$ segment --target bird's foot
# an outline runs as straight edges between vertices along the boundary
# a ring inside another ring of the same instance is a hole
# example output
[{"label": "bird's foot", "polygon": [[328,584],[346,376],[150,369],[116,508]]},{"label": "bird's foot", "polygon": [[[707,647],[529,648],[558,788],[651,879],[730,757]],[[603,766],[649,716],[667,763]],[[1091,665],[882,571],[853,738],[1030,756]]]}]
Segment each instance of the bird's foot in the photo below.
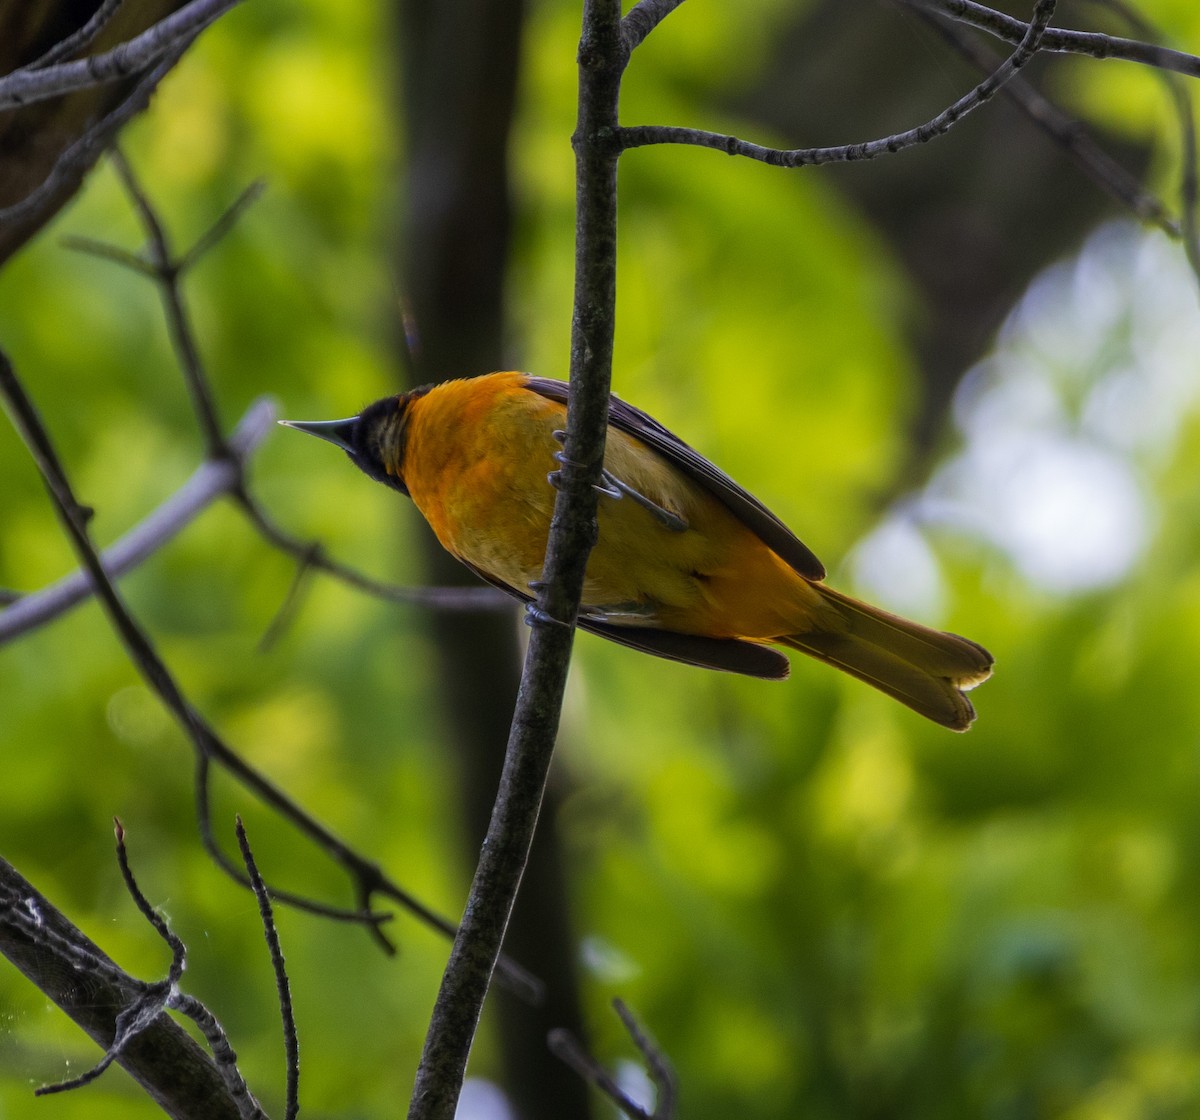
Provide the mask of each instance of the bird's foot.
[{"label": "bird's foot", "polygon": [[568,623],[556,618],[540,608],[535,602],[526,603],[524,621],[526,625],[532,627],[539,624],[556,626],[567,629],[571,628]]}]

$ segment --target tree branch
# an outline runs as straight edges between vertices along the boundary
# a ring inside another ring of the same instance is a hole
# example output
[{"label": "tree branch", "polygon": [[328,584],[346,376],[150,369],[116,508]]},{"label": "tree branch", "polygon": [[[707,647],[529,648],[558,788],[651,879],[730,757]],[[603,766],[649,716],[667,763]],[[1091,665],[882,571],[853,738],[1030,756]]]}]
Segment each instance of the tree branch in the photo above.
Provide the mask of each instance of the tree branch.
[{"label": "tree branch", "polygon": [[123,79],[151,68],[170,53],[184,48],[207,27],[243,0],[194,0],[168,16],[137,36],[102,54],[76,61],[18,70],[0,79],[0,112],[74,91]]},{"label": "tree branch", "polygon": [[678,1091],[677,1079],[670,1062],[627,1005],[621,999],[613,999],[613,1007],[642,1056],[656,1090],[656,1101],[653,1113],[649,1113],[623,1090],[615,1078],[566,1030],[552,1031],[548,1042],[553,1053],[604,1094],[632,1120],[672,1120],[675,1114]]},{"label": "tree branch", "polygon": [[176,64],[190,42],[183,42],[163,58],[158,65],[141,76],[132,91],[104,116],[85,130],[61,152],[42,182],[21,200],[0,209],[0,227],[20,222],[37,213],[56,197],[57,193],[77,173],[81,175],[120,128],[147,105],[151,94],[161,80]]},{"label": "tree branch", "polygon": [[[169,337],[212,460],[229,460],[232,451],[221,431],[214,394],[186,308],[181,284],[186,274],[232,227],[239,217],[263,193],[262,181],[249,185],[188,249],[177,255],[172,248],[163,221],[122,153],[113,151],[114,164],[146,232],[149,245],[148,257],[105,243],[77,237],[65,239],[67,246],[119,265],[150,279],[158,290],[167,316]],[[491,587],[449,587],[405,588],[383,583],[329,557],[321,542],[301,539],[279,527],[251,490],[236,453],[232,461],[239,466],[236,479],[227,489],[265,541],[296,558],[303,572],[315,568],[371,596],[391,602],[404,602],[447,610],[511,610],[511,600]],[[279,627],[278,620],[271,626],[272,638]]]},{"label": "tree branch", "polygon": [[[1023,79],[1019,78],[1005,85],[1003,92],[1022,112],[1068,153],[1097,185],[1141,220],[1156,225],[1174,239],[1182,236],[1181,227],[1160,200],[1144,188],[1139,180],[1113,159],[1095,140],[1082,122],[1071,117]],[[976,43],[960,25],[939,12],[934,12],[925,0],[896,0],[902,5],[913,10],[957,51],[984,73],[993,71],[1000,61],[990,50]]]},{"label": "tree branch", "polygon": [[285,1120],[294,1120],[299,1110],[299,1048],[289,981],[272,909],[269,891],[257,867],[240,815],[236,821],[236,833],[243,863],[259,906],[261,920],[275,976],[284,1035],[286,1066],[286,1091]]},{"label": "tree branch", "polygon": [[988,101],[1029,62],[1037,52],[1044,33],[1056,7],[1057,0],[1037,0],[1032,20],[1013,54],[977,86],[929,121],[912,129],[872,141],[829,147],[787,150],[764,147],[729,135],[675,126],[642,126],[618,129],[621,149],[668,143],[701,146],[787,168],[866,160],[897,152],[944,135],[962,118]]},{"label": "tree branch", "polygon": [[[1194,275],[1200,283],[1200,232],[1197,225],[1197,208],[1200,189],[1197,173],[1197,142],[1194,110],[1189,90],[1176,74],[1165,72],[1161,76],[1174,105],[1179,129],[1181,170],[1180,183],[1180,234],[1188,263]],[[1160,37],[1158,31],[1138,11],[1122,0],[1092,0],[1097,4],[1112,11],[1137,33],[1147,39]]]},{"label": "tree branch", "polygon": [[205,374],[185,306],[181,282],[186,271],[231,228],[236,219],[262,192],[262,182],[253,183],[235,200],[185,256],[177,258],[171,248],[163,225],[119,147],[114,147],[111,157],[115,169],[133,204],[147,235],[149,275],[156,280],[166,315],[171,344],[177,356],[199,425],[204,436],[209,458],[221,458],[229,455],[219,420],[214,394]]},{"label": "tree branch", "polygon": [[[227,444],[232,458],[205,461],[178,491],[101,555],[101,562],[109,578],[114,580],[137,566],[172,539],[203,512],[216,499],[235,490],[240,482],[243,462],[274,428],[275,406],[269,398],[259,398],[244,415]],[[39,591],[25,595],[0,612],[0,646],[54,619],[93,594],[93,585],[85,571],[76,571]]]},{"label": "tree branch", "polygon": [[645,40],[658,24],[682,4],[684,0],[640,0],[622,19],[621,31],[626,52],[631,52]]},{"label": "tree branch", "polygon": [[[1099,59],[1119,59],[1138,63],[1194,77],[1200,77],[1200,57],[1149,43],[1099,33],[1049,29],[1043,37],[1040,49],[1047,52],[1080,54]],[[972,0],[917,0],[921,6],[978,28],[1011,43],[1019,42],[1028,34],[1029,24]]]},{"label": "tree branch", "polygon": [[32,62],[20,69],[29,71],[38,70],[78,53],[92,43],[120,8],[124,0],[104,0],[86,23],[77,31],[55,44]]},{"label": "tree branch", "polygon": [[463,918],[436,1001],[409,1109],[409,1120],[453,1120],[473,1038],[534,835],[558,727],[586,564],[596,533],[596,512],[606,433],[615,317],[617,116],[620,79],[629,55],[622,40],[619,0],[586,0],[579,54],[579,116],[574,141],[577,181],[576,267],[568,416],[562,479],[554,510],[538,603],[529,616],[532,629],[496,803]]},{"label": "tree branch", "polygon": [[[148,985],[123,971],[11,866],[0,857],[0,952],[107,1052],[117,1037],[119,1016],[143,999]],[[189,1120],[201,1115],[212,1120],[244,1120],[245,1115],[219,1067],[179,1025],[163,1014],[158,1014],[120,1048],[115,1060],[134,1077],[147,1093],[169,1116]]]}]

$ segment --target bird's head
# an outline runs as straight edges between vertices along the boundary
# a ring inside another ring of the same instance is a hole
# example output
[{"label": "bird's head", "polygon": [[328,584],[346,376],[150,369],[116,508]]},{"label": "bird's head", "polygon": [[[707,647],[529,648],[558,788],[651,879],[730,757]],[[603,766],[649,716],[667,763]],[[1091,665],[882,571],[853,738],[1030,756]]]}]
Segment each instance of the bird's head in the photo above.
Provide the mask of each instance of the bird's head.
[{"label": "bird's head", "polygon": [[403,472],[407,432],[408,409],[412,400],[424,391],[417,390],[411,393],[384,398],[366,407],[359,415],[340,420],[322,421],[302,421],[280,420],[280,424],[319,437],[343,449],[354,464],[370,477],[408,495]]}]

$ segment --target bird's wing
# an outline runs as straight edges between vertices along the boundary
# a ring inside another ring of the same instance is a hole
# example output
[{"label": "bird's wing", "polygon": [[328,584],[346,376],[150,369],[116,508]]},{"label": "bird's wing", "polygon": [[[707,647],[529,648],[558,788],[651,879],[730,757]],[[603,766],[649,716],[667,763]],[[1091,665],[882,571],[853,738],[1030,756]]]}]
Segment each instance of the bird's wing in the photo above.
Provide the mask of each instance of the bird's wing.
[{"label": "bird's wing", "polygon": [[580,617],[577,624],[580,628],[631,648],[663,658],[699,667],[736,673],[764,679],[779,680],[789,676],[790,664],[786,656],[767,646],[736,639],[724,639],[688,634],[642,626],[622,626]]},{"label": "bird's wing", "polygon": [[[615,642],[655,656],[699,667],[736,673],[766,679],[785,679],[791,671],[787,656],[766,646],[735,639],[722,639],[680,633],[643,626],[621,626],[580,615],[577,621],[578,627]],[[487,574],[474,565],[458,557],[461,562],[483,581],[527,604],[534,602],[533,596]]]},{"label": "bird's wing", "polygon": [[[788,527],[755,497],[648,414],[614,396],[610,400],[610,424],[648,445],[712,494],[773,551],[800,574],[811,580],[824,580],[825,569],[817,557],[791,531]],[[568,398],[568,383],[529,375],[527,385],[533,392],[565,405]]]}]

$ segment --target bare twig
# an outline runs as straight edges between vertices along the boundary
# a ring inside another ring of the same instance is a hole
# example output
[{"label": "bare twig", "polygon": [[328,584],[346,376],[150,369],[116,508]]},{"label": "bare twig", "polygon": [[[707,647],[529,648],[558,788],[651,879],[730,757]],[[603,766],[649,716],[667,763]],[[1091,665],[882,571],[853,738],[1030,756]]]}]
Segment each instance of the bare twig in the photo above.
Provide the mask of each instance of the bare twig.
[{"label": "bare twig", "polygon": [[614,999],[613,1007],[642,1056],[656,1090],[654,1113],[650,1113],[626,1094],[614,1077],[566,1030],[551,1031],[547,1043],[554,1054],[569,1065],[583,1078],[602,1092],[632,1120],[672,1120],[675,1114],[678,1091],[677,1079],[669,1060],[626,1004],[619,999]]},{"label": "bare twig", "polygon": [[[1181,169],[1180,184],[1181,235],[1187,260],[1194,275],[1200,283],[1200,232],[1197,227],[1197,206],[1200,189],[1197,176],[1197,141],[1194,109],[1190,91],[1176,74],[1165,72],[1161,76],[1174,105],[1179,128]],[[1093,0],[1097,5],[1112,11],[1144,39],[1161,39],[1161,33],[1134,8],[1121,0]]]},{"label": "bare twig", "polygon": [[[146,257],[103,242],[75,237],[64,239],[67,246],[133,270],[155,282],[167,316],[170,338],[187,385],[195,413],[205,435],[209,456],[217,460],[239,460],[221,432],[214,393],[191,325],[182,290],[183,277],[224,236],[264,189],[260,180],[247,187],[190,248],[176,255],[162,221],[122,153],[113,151],[114,164],[147,234],[149,251]],[[329,557],[321,542],[301,539],[281,528],[251,491],[244,470],[239,467],[237,479],[226,489],[267,542],[296,558],[303,571],[313,567],[367,594],[386,601],[407,603],[445,610],[512,610],[511,600],[491,587],[463,587],[405,588],[381,582]],[[272,640],[282,623],[275,623],[269,632]]]},{"label": "bare twig", "polygon": [[[196,417],[206,442],[209,458],[225,458],[229,456],[211,388],[203,370],[197,346],[189,326],[181,284],[183,266],[170,247],[164,227],[119,147],[114,147],[111,154],[112,163],[133,203],[148,237],[148,263],[157,282],[167,318],[171,342],[180,363]],[[260,191],[253,185],[243,193],[210,230],[228,230],[234,219]],[[196,246],[215,244],[216,236],[203,238]],[[191,262],[199,258],[197,252],[189,255]]]},{"label": "bare twig", "polygon": [[[206,509],[214,500],[236,488],[241,478],[240,464],[274,428],[275,405],[266,397],[253,403],[227,443],[234,458],[204,462],[193,474],[189,480],[164,503],[103,553],[101,559],[105,572],[114,580],[136,567],[171,540]],[[19,598],[0,613],[0,646],[60,615],[92,594],[93,586],[85,571],[77,571],[41,590]]]},{"label": "bare twig", "polygon": [[120,8],[124,0],[104,0],[81,28],[54,45],[32,62],[20,68],[26,71],[39,70],[77,53],[91,44]]},{"label": "bare twig", "polygon": [[242,0],[193,0],[162,20],[139,35],[102,54],[76,61],[17,71],[0,79],[0,112],[74,91],[123,79],[150,69],[171,53],[183,48],[205,29]]},{"label": "bare twig", "polygon": [[186,273],[231,231],[244,212],[260,198],[266,189],[266,180],[260,179],[248,185],[205,232],[177,260],[177,271],[181,276]]},{"label": "bare twig", "polygon": [[[1149,43],[1092,32],[1050,29],[1043,37],[1040,49],[1047,52],[1080,54],[1099,59],[1117,59],[1135,62],[1193,77],[1200,77],[1200,57]],[[924,7],[980,29],[1011,43],[1018,43],[1028,34],[1029,24],[972,0],[919,0]]]},{"label": "bare twig", "polygon": [[384,601],[409,603],[440,610],[487,611],[512,611],[512,599],[491,587],[428,587],[412,588],[396,586],[379,581],[328,556],[323,545],[318,541],[302,539],[281,528],[245,485],[233,494],[253,524],[268,542],[291,555],[303,566],[317,569],[360,591]]},{"label": "bare twig", "polygon": [[[99,1044],[106,1055],[105,1067],[114,1060],[124,1067],[168,1115],[182,1120],[202,1115],[213,1120],[261,1120],[262,1113],[245,1108],[253,1099],[241,1081],[240,1100],[218,1054],[211,1058],[177,1024],[164,1014],[163,992],[170,998],[171,982],[147,984],[120,969],[8,864],[0,858],[0,951]],[[44,1091],[55,1091],[58,1086],[46,1086]]]},{"label": "bare twig", "polygon": [[182,940],[171,931],[166,921],[150,904],[138,886],[129,863],[121,823],[116,821],[119,865],[127,888],[141,912],[172,951],[172,962],[166,983],[162,985],[166,993],[164,1007],[185,1015],[197,1025],[208,1043],[218,1069],[244,1120],[266,1120],[265,1115],[251,1093],[236,1063],[236,1055],[221,1024],[201,1001],[179,990],[178,985],[186,966],[186,948]]},{"label": "bare twig", "polygon": [[126,834],[120,819],[114,818],[114,831],[118,863],[127,891],[144,917],[172,951],[172,962],[168,975],[169,984],[177,984],[186,968],[186,948],[182,940],[170,930],[168,923],[152,906],[138,885],[130,864],[125,839]]},{"label": "bare twig", "polygon": [[622,18],[622,35],[626,51],[630,52],[642,43],[658,24],[682,4],[684,0],[641,0]]},{"label": "bare twig", "polygon": [[[1181,237],[1181,227],[1158,198],[1146,190],[1137,178],[1129,172],[1100,147],[1082,122],[1069,116],[1046,97],[1019,77],[1004,87],[1003,94],[1021,109],[1031,120],[1074,158],[1085,173],[1102,189],[1144,221],[1154,224],[1172,237]],[[975,42],[958,24],[931,10],[925,0],[897,0],[904,6],[912,9],[961,54],[982,71],[991,72],[1001,61],[995,54]]]},{"label": "bare twig", "polygon": [[294,1120],[299,1110],[298,1086],[299,1082],[299,1048],[289,983],[268,890],[257,868],[240,815],[236,821],[236,833],[244,865],[259,906],[261,920],[275,976],[285,1043],[286,1067],[286,1101],[285,1120]]},{"label": "bare twig", "polygon": [[[244,462],[274,428],[275,405],[268,397],[254,401],[227,441],[233,458],[203,462],[184,485],[154,511],[100,555],[105,570],[114,581],[135,568],[168,543],[220,497],[233,494],[240,503]],[[289,553],[302,555],[298,574],[315,567],[328,572],[365,592],[387,601],[407,602],[447,609],[512,609],[508,599],[490,588],[402,588],[375,581],[322,555],[318,543],[307,546],[313,551],[306,565],[304,561],[304,542],[285,537],[284,545]],[[50,622],[94,594],[92,584],[86,572],[76,571],[36,592],[0,591],[0,646]],[[276,619],[268,631],[273,640],[283,621]]]},{"label": "bare twig", "polygon": [[[219,1022],[201,1002],[179,991],[178,985],[186,966],[186,947],[152,906],[138,886],[128,859],[124,829],[118,819],[115,823],[118,863],[127,889],[141,913],[171,949],[172,960],[167,979],[152,983],[140,983],[138,993],[116,1017],[113,1040],[98,1063],[77,1077],[37,1089],[34,1094],[40,1096],[78,1089],[97,1079],[114,1061],[118,1061],[127,1048],[169,1010],[176,1010],[186,1015],[199,1025],[212,1046],[214,1061],[242,1120],[267,1120],[236,1065],[236,1057]],[[88,974],[98,971],[112,972],[100,958],[88,961]]]},{"label": "bare twig", "polygon": [[866,160],[901,151],[945,134],[963,117],[986,103],[1035,56],[1058,0],[1037,0],[1033,17],[1013,54],[982,82],[932,119],[914,128],[872,141],[827,147],[788,150],[765,147],[730,135],[674,126],[639,126],[618,129],[619,144],[624,149],[656,144],[673,143],[705,147],[787,168]]},{"label": "bare twig", "polygon": [[185,41],[165,56],[159,64],[140,78],[131,92],[112,110],[86,130],[62,151],[42,183],[22,200],[0,209],[0,225],[23,221],[48,204],[76,173],[89,166],[100,149],[108,144],[119,128],[144,108],[157,84],[176,63],[191,41]]},{"label": "bare twig", "polygon": [[291,582],[282,602],[272,618],[257,645],[258,652],[264,653],[270,650],[298,612],[304,593],[309,585],[314,568],[317,546],[315,542],[307,554],[302,557],[297,565]]}]

